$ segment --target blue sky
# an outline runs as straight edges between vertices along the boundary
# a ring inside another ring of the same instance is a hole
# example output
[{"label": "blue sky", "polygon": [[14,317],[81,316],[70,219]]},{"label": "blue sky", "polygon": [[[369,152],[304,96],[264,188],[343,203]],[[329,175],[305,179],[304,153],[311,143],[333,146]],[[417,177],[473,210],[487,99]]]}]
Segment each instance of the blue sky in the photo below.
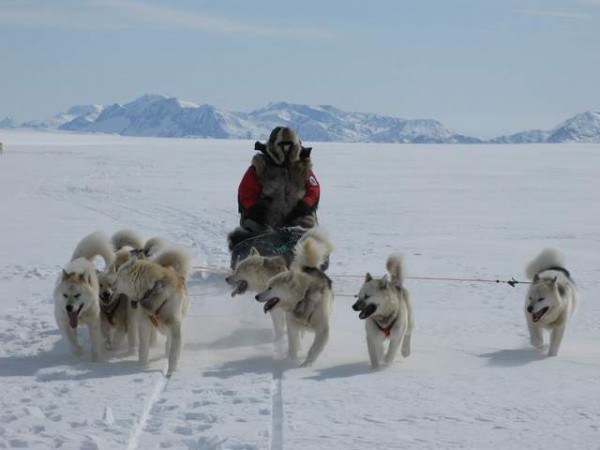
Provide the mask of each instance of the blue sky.
[{"label": "blue sky", "polygon": [[435,118],[458,132],[485,137],[532,128],[548,128],[576,113],[600,108],[600,0],[443,0],[315,1],[289,2],[233,0],[210,1],[108,0],[0,0],[0,118],[10,115],[19,121],[46,117],[75,104],[127,102],[145,93],[157,93],[231,110],[248,111],[274,101],[333,105],[346,110],[372,112],[410,118]]}]

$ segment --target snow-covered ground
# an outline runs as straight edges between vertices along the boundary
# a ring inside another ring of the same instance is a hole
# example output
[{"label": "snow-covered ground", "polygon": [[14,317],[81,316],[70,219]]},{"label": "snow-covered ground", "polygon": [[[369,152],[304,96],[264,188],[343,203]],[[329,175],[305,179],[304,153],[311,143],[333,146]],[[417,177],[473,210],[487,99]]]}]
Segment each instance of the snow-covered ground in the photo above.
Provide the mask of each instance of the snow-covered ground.
[{"label": "snow-covered ground", "polygon": [[[71,356],[54,323],[52,292],[56,277],[81,237],[97,229],[110,233],[122,228],[137,228],[146,238],[159,235],[192,249],[196,265],[228,266],[225,235],[237,222],[236,187],[253,154],[251,142],[130,138],[8,131],[0,134],[5,147],[0,166],[0,448],[129,449],[345,449],[394,448],[417,449],[600,448],[600,145],[460,146],[314,144],[314,167],[323,187],[320,218],[337,246],[329,268],[337,295],[330,342],[314,368],[298,368],[274,359],[270,322],[250,294],[232,300],[220,276],[196,274],[188,282],[193,304],[186,324],[186,342],[178,371],[166,385],[162,373],[166,365],[160,346],[153,349],[154,360],[148,370],[139,370],[135,358],[115,354],[102,364]],[[408,280],[417,319],[412,356],[379,373],[369,370],[363,326],[350,307],[365,271],[383,274],[385,258],[393,251],[403,251],[409,276],[523,279],[523,266],[547,245],[562,249],[580,290],[580,308],[568,328],[558,358],[546,358],[529,347],[522,309],[526,287],[487,283]]]}]

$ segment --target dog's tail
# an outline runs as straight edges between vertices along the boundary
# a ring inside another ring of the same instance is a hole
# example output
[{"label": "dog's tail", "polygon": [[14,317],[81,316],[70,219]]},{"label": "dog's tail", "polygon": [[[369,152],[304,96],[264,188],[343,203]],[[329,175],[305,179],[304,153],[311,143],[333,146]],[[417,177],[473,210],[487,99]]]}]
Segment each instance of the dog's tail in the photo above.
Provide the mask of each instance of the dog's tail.
[{"label": "dog's tail", "polygon": [[160,237],[153,237],[147,241],[143,247],[143,253],[146,257],[150,257],[155,255],[167,247],[167,241]]},{"label": "dog's tail", "polygon": [[308,237],[298,243],[295,250],[295,258],[291,265],[303,268],[312,268],[319,269],[326,262],[331,246],[328,242],[323,242],[312,237]]},{"label": "dog's tail", "polygon": [[134,230],[128,229],[124,229],[118,231],[112,235],[111,240],[112,246],[116,252],[124,247],[130,247],[135,250],[141,250],[144,245],[143,239],[139,233]]},{"label": "dog's tail", "polygon": [[334,246],[325,230],[321,227],[314,227],[309,229],[304,233],[299,242],[301,242],[308,239],[312,239],[319,243],[323,248],[323,250],[326,254],[326,256],[330,255],[334,250]]},{"label": "dog's tail", "polygon": [[164,267],[172,267],[178,275],[185,279],[189,276],[192,268],[192,257],[186,249],[182,248],[170,248],[157,255],[153,261],[158,264]]},{"label": "dog's tail", "polygon": [[388,258],[386,264],[386,268],[390,275],[391,280],[394,284],[401,285],[404,283],[405,273],[402,254],[397,253],[392,253]]},{"label": "dog's tail", "polygon": [[533,280],[536,275],[546,270],[553,268],[564,268],[565,259],[561,251],[551,248],[546,248],[533,260],[526,266],[525,273],[528,279]]},{"label": "dog's tail", "polygon": [[113,249],[107,236],[102,231],[97,231],[83,238],[76,247],[71,257],[71,261],[82,257],[92,262],[96,256],[101,256],[103,259],[106,267],[113,263],[115,257]]}]

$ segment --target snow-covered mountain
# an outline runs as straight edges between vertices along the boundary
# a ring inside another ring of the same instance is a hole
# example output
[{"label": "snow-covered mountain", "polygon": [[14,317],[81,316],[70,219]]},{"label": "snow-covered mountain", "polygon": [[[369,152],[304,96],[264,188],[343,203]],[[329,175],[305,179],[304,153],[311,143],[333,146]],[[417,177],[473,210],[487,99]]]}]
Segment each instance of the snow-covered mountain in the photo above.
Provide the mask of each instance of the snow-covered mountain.
[{"label": "snow-covered mountain", "polygon": [[[48,119],[25,122],[22,127],[63,130],[88,133],[106,133],[130,136],[163,137],[197,137],[231,139],[266,139],[273,128],[281,125],[295,127],[305,141],[400,143],[482,143],[481,139],[460,134],[446,128],[438,121],[430,119],[407,119],[368,113],[349,112],[327,105],[312,106],[280,102],[274,102],[250,112],[233,112],[222,110],[210,105],[202,105],[156,94],[149,94],[125,104],[116,103],[110,106],[86,105],[75,106]],[[589,111],[572,117],[551,130],[532,130],[499,137],[486,141],[490,143],[546,143],[571,142],[600,143],[600,111]],[[0,121],[0,128],[9,128],[17,126],[10,117]]]},{"label": "snow-covered mountain", "polygon": [[0,121],[0,129],[13,128],[17,127],[18,125],[14,120],[13,118],[9,116],[1,120]]},{"label": "snow-covered mountain", "polygon": [[63,130],[82,132],[109,133],[130,136],[179,137],[200,137],[242,139],[266,139],[273,128],[281,125],[295,127],[305,141],[369,142],[392,143],[461,143],[480,142],[480,140],[452,132],[437,121],[424,119],[411,120],[365,113],[347,112],[331,106],[309,106],[282,102],[270,103],[265,107],[247,113],[224,111],[210,105],[200,105],[150,93],[128,103],[105,106],[90,105],[74,107],[49,119],[27,122],[22,126],[37,128],[57,128]]},{"label": "snow-covered mountain", "polygon": [[59,113],[49,118],[25,122],[21,126],[26,128],[45,129],[51,129],[60,128],[66,124],[74,121],[91,123],[97,118],[104,108],[102,105],[75,105],[65,112]]},{"label": "snow-covered mountain", "polygon": [[496,138],[491,141],[493,143],[600,143],[600,111],[589,111],[574,116],[550,130],[533,130]]}]

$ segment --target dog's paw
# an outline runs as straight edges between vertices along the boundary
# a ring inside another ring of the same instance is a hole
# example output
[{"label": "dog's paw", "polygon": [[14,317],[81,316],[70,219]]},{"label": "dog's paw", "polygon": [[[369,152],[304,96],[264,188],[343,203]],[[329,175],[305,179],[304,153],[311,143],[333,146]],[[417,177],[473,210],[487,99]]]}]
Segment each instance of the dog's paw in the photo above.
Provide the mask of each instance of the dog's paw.
[{"label": "dog's paw", "polygon": [[300,367],[311,367],[313,365],[314,361],[304,360],[300,365]]},{"label": "dog's paw", "polygon": [[543,347],[544,345],[543,340],[533,339],[531,339],[530,342],[531,345],[535,348],[539,349]]}]

